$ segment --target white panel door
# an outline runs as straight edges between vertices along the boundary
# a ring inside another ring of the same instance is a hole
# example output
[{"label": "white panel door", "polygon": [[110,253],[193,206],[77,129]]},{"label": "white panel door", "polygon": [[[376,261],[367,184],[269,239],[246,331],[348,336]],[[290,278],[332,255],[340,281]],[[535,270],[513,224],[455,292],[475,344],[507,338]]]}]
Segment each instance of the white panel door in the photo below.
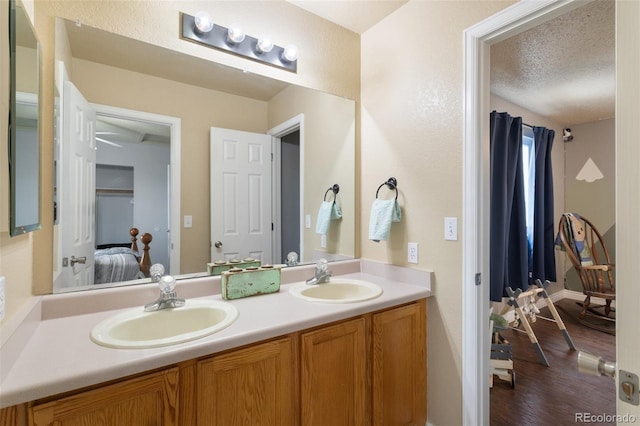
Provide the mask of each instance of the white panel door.
[{"label": "white panel door", "polygon": [[[61,142],[61,181],[58,187],[60,204],[59,224],[63,265],[63,276],[67,286],[82,286],[94,284],[95,212],[95,159],[96,155],[95,124],[96,115],[94,110],[74,85],[68,81],[64,81],[63,130],[65,137]],[[71,261],[80,258],[80,262]]]},{"label": "white panel door", "polygon": [[211,260],[254,258],[259,259],[264,263],[272,263],[272,246],[271,159],[271,137],[268,135],[211,127]]}]

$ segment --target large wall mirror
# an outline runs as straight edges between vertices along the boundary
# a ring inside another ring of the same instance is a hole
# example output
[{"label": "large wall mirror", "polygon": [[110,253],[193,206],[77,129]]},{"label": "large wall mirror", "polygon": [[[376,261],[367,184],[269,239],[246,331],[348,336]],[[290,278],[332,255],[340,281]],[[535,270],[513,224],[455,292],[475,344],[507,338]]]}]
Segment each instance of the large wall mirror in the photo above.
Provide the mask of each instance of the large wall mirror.
[{"label": "large wall mirror", "polygon": [[40,229],[39,186],[40,178],[38,116],[39,80],[39,56],[38,43],[34,30],[28,17],[20,2],[10,1],[10,90],[9,149],[10,191],[10,235],[14,236]]},{"label": "large wall mirror", "polygon": [[[56,166],[56,222],[54,228],[54,292],[59,292],[147,282],[128,255],[132,228],[138,228],[137,246],[143,252],[142,234],[149,233],[152,237],[148,253],[153,263],[162,263],[169,274],[191,276],[206,273],[206,263],[231,258],[259,257],[264,263],[285,264],[289,253],[296,252],[299,263],[355,257],[355,101],[249,73],[59,18],[56,19]],[[251,234],[258,228],[267,232],[266,252],[232,248],[240,219]],[[268,166],[262,177],[249,170],[249,184],[234,178],[238,173],[230,163],[234,156],[266,159]],[[342,209],[342,218],[333,221],[323,235],[316,232],[317,216],[323,202],[335,199]],[[243,154],[229,147],[246,135],[267,137],[263,152],[250,149]],[[243,187],[262,195],[260,209],[245,197]],[[119,271],[100,272],[104,264],[128,264],[129,272]],[[336,195],[330,190],[336,183],[340,188]],[[268,185],[255,185],[264,178]],[[83,197],[92,201],[83,205]]]}]

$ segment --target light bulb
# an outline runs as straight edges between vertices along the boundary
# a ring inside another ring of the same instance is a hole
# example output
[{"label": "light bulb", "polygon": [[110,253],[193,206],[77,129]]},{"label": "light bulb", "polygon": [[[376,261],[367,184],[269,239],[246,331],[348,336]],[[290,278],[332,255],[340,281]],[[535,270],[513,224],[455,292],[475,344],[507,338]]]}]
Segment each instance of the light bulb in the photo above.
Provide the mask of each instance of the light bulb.
[{"label": "light bulb", "polygon": [[298,58],[298,48],[294,45],[287,45],[284,49],[282,56],[285,61],[289,62],[293,62],[297,60]]},{"label": "light bulb", "polygon": [[207,12],[201,11],[196,14],[194,18],[197,31],[201,33],[206,33],[210,32],[213,28],[214,24],[212,18]]},{"label": "light bulb", "polygon": [[232,24],[228,29],[228,41],[234,44],[237,44],[242,42],[245,38],[245,34],[242,28],[237,24]]},{"label": "light bulb", "polygon": [[257,45],[257,49],[259,53],[267,53],[271,51],[273,49],[274,45],[270,37],[266,36],[263,36],[258,39]]}]

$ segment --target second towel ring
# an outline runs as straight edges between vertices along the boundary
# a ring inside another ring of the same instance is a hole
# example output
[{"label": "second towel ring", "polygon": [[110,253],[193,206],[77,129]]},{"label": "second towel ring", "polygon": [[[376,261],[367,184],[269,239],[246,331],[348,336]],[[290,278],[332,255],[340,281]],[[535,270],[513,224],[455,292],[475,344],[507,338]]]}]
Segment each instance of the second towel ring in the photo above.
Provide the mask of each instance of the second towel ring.
[{"label": "second towel ring", "polygon": [[325,192],[323,200],[326,201],[326,195],[330,192],[328,191],[333,191],[334,197],[334,203],[336,200],[336,196],[340,189],[339,185],[337,184],[335,184],[331,187]]},{"label": "second towel ring", "polygon": [[398,197],[397,180],[395,177],[390,177],[388,180],[379,186],[376,192],[376,197],[374,198],[378,198],[378,194],[380,189],[384,186],[386,185],[389,189],[390,190],[395,190],[396,193],[395,196],[396,201]]}]

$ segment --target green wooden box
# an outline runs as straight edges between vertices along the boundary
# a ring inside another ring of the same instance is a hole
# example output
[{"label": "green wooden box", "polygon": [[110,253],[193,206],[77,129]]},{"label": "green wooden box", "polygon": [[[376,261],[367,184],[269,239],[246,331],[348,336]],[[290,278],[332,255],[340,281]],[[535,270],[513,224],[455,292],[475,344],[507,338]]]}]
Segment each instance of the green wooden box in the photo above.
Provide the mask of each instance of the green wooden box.
[{"label": "green wooden box", "polygon": [[276,268],[272,266],[267,266],[263,267],[250,267],[244,270],[236,268],[221,272],[221,287],[223,300],[231,300],[262,294],[266,294],[278,292],[280,288],[281,273],[280,268]]},{"label": "green wooden box", "polygon": [[211,263],[207,263],[207,271],[209,275],[220,275],[222,271],[227,271],[233,268],[245,269],[251,267],[259,267],[261,264],[260,260],[249,258],[241,260],[234,259],[227,261],[218,261]]}]

